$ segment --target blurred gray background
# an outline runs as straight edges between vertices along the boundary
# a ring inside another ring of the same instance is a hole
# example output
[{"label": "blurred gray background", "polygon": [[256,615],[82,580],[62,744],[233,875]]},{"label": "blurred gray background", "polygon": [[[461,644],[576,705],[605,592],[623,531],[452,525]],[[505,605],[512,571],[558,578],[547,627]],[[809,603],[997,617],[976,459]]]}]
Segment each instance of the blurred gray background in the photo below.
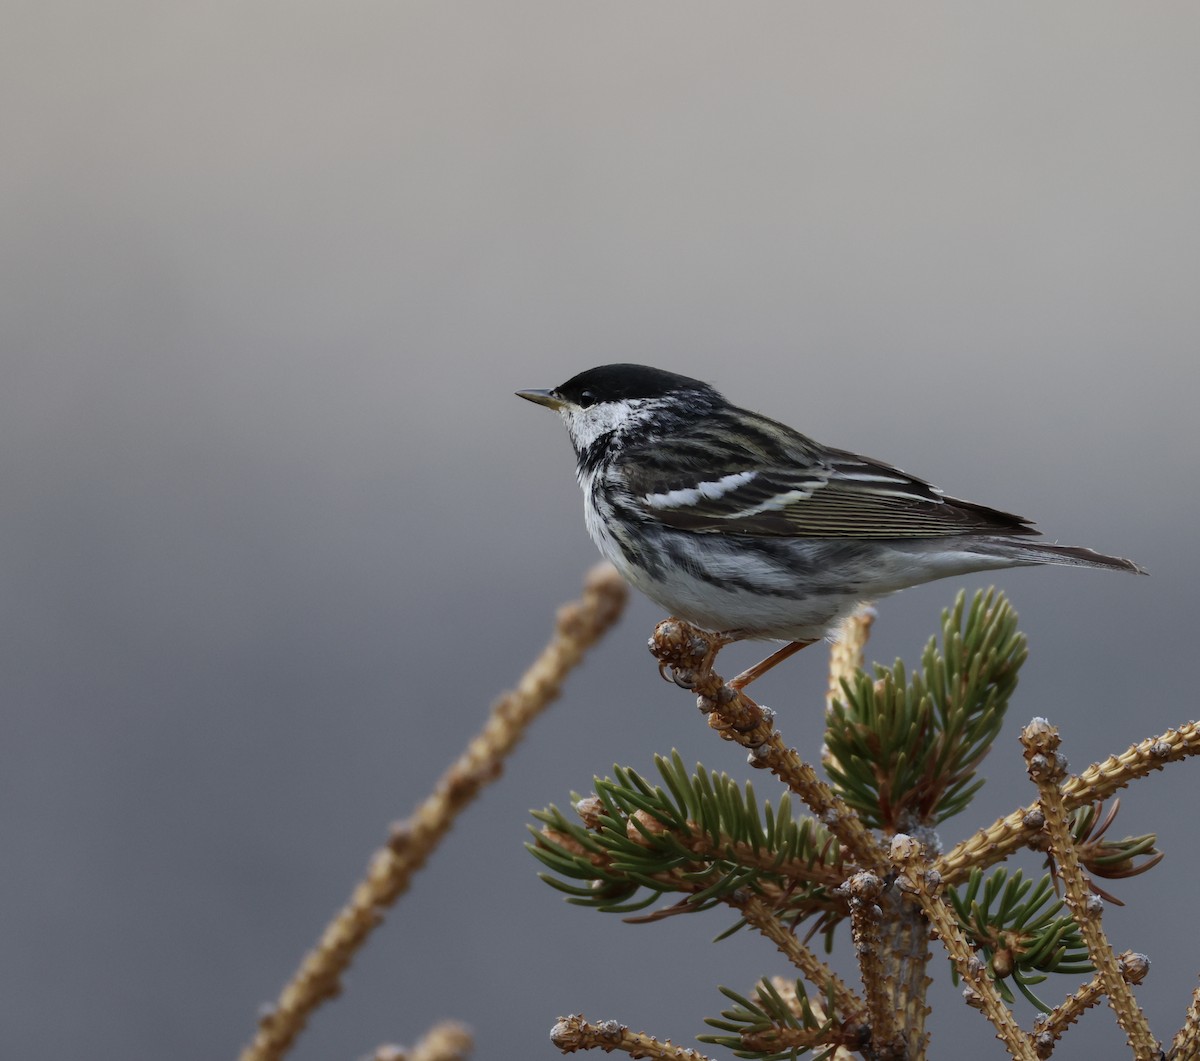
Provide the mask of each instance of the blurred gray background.
[{"label": "blurred gray background", "polygon": [[[1035,517],[1050,537],[1133,557],[1153,578],[1057,569],[1002,576],[1033,652],[978,803],[942,831],[948,845],[1030,797],[1015,735],[1037,713],[1061,725],[1073,770],[1193,715],[1200,224],[1200,8],[1188,3],[957,4],[151,3],[7,3],[0,40],[0,483],[1,909],[0,1053],[7,1057],[233,1057],[397,818],[407,815],[544,642],[554,613],[593,561],[565,434],[555,418],[511,396],[606,361],[635,359],[691,374],[826,441],[884,458],[966,497]],[[644,645],[659,614],[641,599],[522,746],[507,774],[462,821],[352,969],[344,998],[320,1011],[294,1057],[352,1058],[451,1016],[474,1025],[480,1058],[555,1058],[546,1034],[557,1014],[581,1010],[687,1043],[722,1006],[717,982],[742,990],[785,964],[757,937],[708,942],[730,922],[716,913],[641,927],[563,904],[522,849],[528,808],[565,800],[617,761],[648,772],[656,750],[750,777],[742,755],[712,737],[684,694],[659,680]],[[1178,764],[1127,793],[1115,834],[1158,830],[1169,857],[1154,874],[1115,886],[1128,903],[1104,921],[1118,946],[1146,951],[1155,963],[1141,994],[1160,1038],[1177,1030],[1199,969],[1194,764]],[[818,753],[825,657],[809,651],[759,686],[796,746]],[[873,656],[914,658],[959,585],[943,582],[883,603]],[[934,1056],[1003,1057],[984,1020],[964,1007],[936,961]],[[1056,1057],[1118,1056],[1122,1037],[1104,1008],[1086,1016]],[[763,653],[732,648],[729,670]],[[1051,1002],[1075,983],[1046,985]]]}]

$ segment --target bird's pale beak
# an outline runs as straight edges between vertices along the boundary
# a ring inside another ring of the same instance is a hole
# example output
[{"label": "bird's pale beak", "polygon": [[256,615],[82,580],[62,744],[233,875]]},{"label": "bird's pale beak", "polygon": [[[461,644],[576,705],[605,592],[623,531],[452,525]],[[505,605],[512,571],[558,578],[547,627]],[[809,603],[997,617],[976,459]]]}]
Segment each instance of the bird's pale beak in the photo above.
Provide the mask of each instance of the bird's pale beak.
[{"label": "bird's pale beak", "polygon": [[552,390],[538,389],[516,391],[516,395],[532,402],[554,410],[559,410],[567,403]]}]

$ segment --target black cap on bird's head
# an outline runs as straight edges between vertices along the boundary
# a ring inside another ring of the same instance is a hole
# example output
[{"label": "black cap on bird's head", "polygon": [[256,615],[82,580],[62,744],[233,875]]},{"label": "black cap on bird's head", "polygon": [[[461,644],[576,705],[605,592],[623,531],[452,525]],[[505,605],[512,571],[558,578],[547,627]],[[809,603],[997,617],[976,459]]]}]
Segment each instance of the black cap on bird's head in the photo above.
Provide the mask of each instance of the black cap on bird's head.
[{"label": "black cap on bird's head", "polygon": [[539,404],[555,409],[571,406],[582,408],[605,402],[663,398],[675,394],[693,393],[715,396],[716,392],[706,383],[686,376],[642,365],[619,363],[593,368],[580,373],[552,390],[535,390],[517,391],[517,395]]}]

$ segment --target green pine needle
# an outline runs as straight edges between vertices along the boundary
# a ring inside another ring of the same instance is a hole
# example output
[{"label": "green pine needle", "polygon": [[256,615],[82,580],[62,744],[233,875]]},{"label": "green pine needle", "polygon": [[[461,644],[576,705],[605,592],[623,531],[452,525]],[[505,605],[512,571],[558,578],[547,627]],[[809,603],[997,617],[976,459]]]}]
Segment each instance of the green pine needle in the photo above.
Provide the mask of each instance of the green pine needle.
[{"label": "green pine needle", "polygon": [[1008,980],[1039,1009],[1050,1009],[1028,988],[1045,980],[1048,973],[1073,974],[1092,971],[1078,925],[1065,911],[1048,875],[1038,880],[1026,879],[1020,870],[1010,876],[1002,867],[986,878],[976,869],[964,885],[946,892],[965,932],[985,958],[1007,1002],[1013,999]]},{"label": "green pine needle", "polygon": [[[690,772],[677,754],[655,758],[662,785],[655,785],[629,768],[615,766],[612,777],[595,781],[598,810],[589,811],[590,826],[552,806],[533,815],[542,828],[529,827],[534,839],[526,846],[548,871],[541,877],[571,902],[610,912],[639,912],[661,896],[674,892],[684,898],[651,918],[709,909],[747,888],[773,909],[795,922],[818,915],[829,932],[841,917],[841,903],[829,893],[842,877],[840,848],[826,830],[811,818],[795,819],[786,793],[777,804],[760,805],[750,784],[740,786],[727,776],[699,768]],[[719,939],[740,928],[740,920]]]},{"label": "green pine needle", "polygon": [[964,809],[983,782],[974,773],[1000,731],[1008,701],[1017,684],[1018,671],[1027,654],[1025,640],[1016,627],[1017,615],[1002,594],[993,589],[975,594],[968,609],[964,593],[959,593],[953,608],[943,612],[941,644],[933,637],[923,651],[921,671],[910,674],[898,659],[890,670],[876,665],[871,676],[860,671],[852,680],[842,682],[843,698],[832,703],[827,728],[828,771],[840,793],[873,827],[894,831],[937,824]]}]

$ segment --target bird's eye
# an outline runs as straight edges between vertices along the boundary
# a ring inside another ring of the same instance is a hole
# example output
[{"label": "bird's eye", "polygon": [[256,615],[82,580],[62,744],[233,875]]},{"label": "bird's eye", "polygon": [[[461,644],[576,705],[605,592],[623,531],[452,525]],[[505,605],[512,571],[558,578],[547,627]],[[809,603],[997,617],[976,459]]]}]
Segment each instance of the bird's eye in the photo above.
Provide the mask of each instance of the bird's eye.
[{"label": "bird's eye", "polygon": [[585,389],[580,394],[580,405],[584,407],[590,406],[596,402],[596,395],[590,390]]}]

